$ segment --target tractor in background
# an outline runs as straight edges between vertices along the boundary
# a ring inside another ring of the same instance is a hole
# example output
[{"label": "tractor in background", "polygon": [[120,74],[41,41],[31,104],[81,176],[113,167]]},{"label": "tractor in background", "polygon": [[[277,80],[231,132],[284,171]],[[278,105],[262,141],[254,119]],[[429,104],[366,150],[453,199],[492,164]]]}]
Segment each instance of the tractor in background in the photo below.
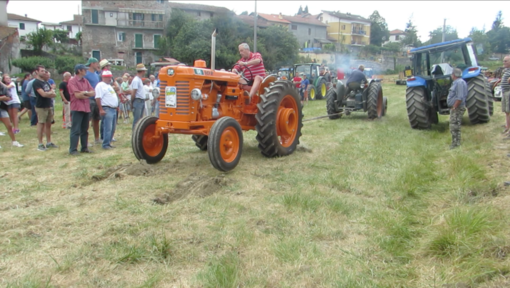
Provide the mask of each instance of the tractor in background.
[{"label": "tractor in background", "polygon": [[347,93],[347,90],[342,81],[338,81],[335,87],[330,88],[327,93],[326,100],[327,98],[326,105],[328,115],[331,120],[340,118],[343,114],[348,115],[352,112],[367,112],[369,120],[370,119],[380,118],[386,115],[387,109],[387,98],[383,96],[383,91],[380,79],[369,79],[368,83],[362,82],[358,88],[354,89]]},{"label": "tractor in background", "polygon": [[308,96],[310,101],[324,99],[328,90],[328,85],[325,78],[320,75],[320,70],[321,64],[315,63],[305,63],[303,64],[294,64],[294,75],[300,75],[300,73],[306,74],[311,86]]},{"label": "tractor in background", "polygon": [[492,93],[488,82],[482,74],[476,58],[476,51],[471,38],[464,38],[416,48],[410,50],[412,61],[412,76],[407,78],[406,102],[408,118],[412,129],[429,129],[432,124],[438,124],[438,114],[445,115],[451,113],[446,101],[452,81],[451,76],[454,66],[462,70],[462,77],[468,84],[468,94],[466,104],[471,124],[488,123],[492,114],[493,106]]},{"label": "tractor in background", "polygon": [[159,69],[160,93],[158,100],[160,104],[159,118],[150,116],[140,119],[134,129],[132,136],[132,148],[136,158],[151,164],[161,161],[165,155],[168,147],[168,133],[189,134],[198,148],[207,152],[212,166],[221,171],[229,171],[235,168],[240,161],[243,145],[243,131],[256,130],[259,150],[266,157],[273,157],[290,155],[295,151],[301,135],[302,121],[302,109],[299,96],[291,81],[285,80],[277,80],[274,75],[267,76],[263,81],[257,94],[250,99],[239,83],[241,77],[246,78],[243,74],[238,74],[226,71],[215,70],[214,65],[215,54],[213,43],[211,54],[211,69],[206,68],[205,60],[196,60],[193,66],[177,65],[169,65]]}]

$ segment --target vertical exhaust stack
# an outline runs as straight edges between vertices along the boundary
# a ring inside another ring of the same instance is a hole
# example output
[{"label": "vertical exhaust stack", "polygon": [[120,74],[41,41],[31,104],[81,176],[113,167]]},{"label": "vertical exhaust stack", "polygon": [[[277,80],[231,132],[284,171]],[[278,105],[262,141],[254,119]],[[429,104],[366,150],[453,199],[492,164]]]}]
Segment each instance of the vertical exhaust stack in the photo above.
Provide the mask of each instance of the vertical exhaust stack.
[{"label": "vertical exhaust stack", "polygon": [[215,49],[216,41],[217,29],[215,29],[212,34],[211,37],[211,70],[215,70]]}]

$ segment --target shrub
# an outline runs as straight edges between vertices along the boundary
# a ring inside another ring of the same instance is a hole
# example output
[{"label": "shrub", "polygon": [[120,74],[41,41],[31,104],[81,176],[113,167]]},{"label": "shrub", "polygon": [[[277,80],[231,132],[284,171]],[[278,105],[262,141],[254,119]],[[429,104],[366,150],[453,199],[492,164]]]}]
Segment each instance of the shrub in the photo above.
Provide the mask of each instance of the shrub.
[{"label": "shrub", "polygon": [[55,67],[57,70],[59,74],[61,74],[65,72],[70,72],[74,71],[75,64],[76,65],[80,63],[83,63],[83,59],[81,57],[63,56],[59,56],[55,58]]},{"label": "shrub", "polygon": [[26,57],[12,60],[12,65],[13,65],[25,71],[29,72],[33,70],[37,65],[42,65],[46,67],[44,68],[54,68],[55,64],[53,60],[49,58],[37,56],[33,56],[31,57]]}]

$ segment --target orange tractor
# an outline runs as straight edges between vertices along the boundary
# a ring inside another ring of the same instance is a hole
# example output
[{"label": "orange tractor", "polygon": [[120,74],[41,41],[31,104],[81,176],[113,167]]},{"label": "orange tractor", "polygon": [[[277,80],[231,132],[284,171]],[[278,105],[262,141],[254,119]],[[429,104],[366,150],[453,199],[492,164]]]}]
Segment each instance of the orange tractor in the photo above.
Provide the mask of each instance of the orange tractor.
[{"label": "orange tractor", "polygon": [[294,152],[301,136],[302,120],[302,110],[299,97],[291,82],[284,80],[276,81],[276,77],[272,75],[265,78],[257,94],[250,99],[246,96],[239,83],[241,76],[231,72],[215,70],[213,60],[208,70],[204,60],[196,60],[193,67],[177,65],[162,67],[159,72],[160,90],[159,100],[160,106],[159,118],[148,116],[139,120],[132,134],[132,148],[137,159],[144,159],[150,164],[159,162],[165,155],[168,145],[168,133],[193,135],[192,139],[200,150],[207,151],[212,167],[222,171],[230,171],[236,167],[241,157],[243,142],[243,130],[257,130],[258,147],[263,155],[267,157],[285,156]]}]

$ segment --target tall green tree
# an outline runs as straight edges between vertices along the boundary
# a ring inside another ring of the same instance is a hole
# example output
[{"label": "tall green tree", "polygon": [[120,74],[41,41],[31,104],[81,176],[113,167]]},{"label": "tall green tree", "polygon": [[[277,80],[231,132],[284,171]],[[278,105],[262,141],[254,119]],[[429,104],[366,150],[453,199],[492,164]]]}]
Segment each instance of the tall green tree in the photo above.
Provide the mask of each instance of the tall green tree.
[{"label": "tall green tree", "polygon": [[371,22],[370,30],[370,44],[375,45],[380,47],[384,41],[388,40],[389,38],[389,32],[387,24],[385,20],[386,19],[382,17],[376,9],[370,16],[369,18]]},{"label": "tall green tree", "polygon": [[269,70],[274,70],[282,66],[292,65],[298,58],[298,49],[299,45],[295,36],[286,28],[274,25],[260,31],[258,37],[260,37],[262,46],[260,51],[264,59],[264,67]]},{"label": "tall green tree", "polygon": [[421,45],[421,41],[418,38],[417,32],[418,32],[411,19],[410,18],[407,24],[406,22],[405,37],[402,41],[403,46],[404,45],[408,45],[416,47],[418,47]]},{"label": "tall green tree", "polygon": [[[433,44],[442,42],[443,29],[444,28],[441,27],[429,32],[429,40],[423,43],[425,45]],[[446,26],[445,29],[445,41],[449,41],[454,40],[459,38],[456,29],[450,26]]]},{"label": "tall green tree", "polygon": [[503,25],[503,20],[502,13],[503,12],[499,11],[493,23],[492,28],[487,34],[491,47],[492,51],[499,53],[507,53],[510,48],[510,28]]},{"label": "tall green tree", "polygon": [[69,33],[68,31],[62,30],[53,30],[53,38],[56,42],[61,43],[68,43],[69,39],[68,35]]},{"label": "tall green tree", "polygon": [[306,4],[304,11],[303,12],[304,14],[308,14],[309,12],[308,7]]},{"label": "tall green tree", "polygon": [[42,50],[47,44],[48,46],[53,44],[53,34],[51,30],[48,30],[44,28],[41,28],[34,32],[27,34],[27,39],[28,39],[27,43],[33,46],[34,51],[37,55],[41,55],[42,54]]},{"label": "tall green tree", "polygon": [[494,30],[496,31],[503,27],[503,21],[502,12],[500,9],[497,14],[495,19],[492,25],[492,29],[490,30]]},{"label": "tall green tree", "polygon": [[472,38],[478,53],[477,58],[480,60],[484,60],[489,56],[490,56],[492,51],[488,36],[487,35],[483,30],[479,30],[475,28],[472,28],[468,37]]}]

